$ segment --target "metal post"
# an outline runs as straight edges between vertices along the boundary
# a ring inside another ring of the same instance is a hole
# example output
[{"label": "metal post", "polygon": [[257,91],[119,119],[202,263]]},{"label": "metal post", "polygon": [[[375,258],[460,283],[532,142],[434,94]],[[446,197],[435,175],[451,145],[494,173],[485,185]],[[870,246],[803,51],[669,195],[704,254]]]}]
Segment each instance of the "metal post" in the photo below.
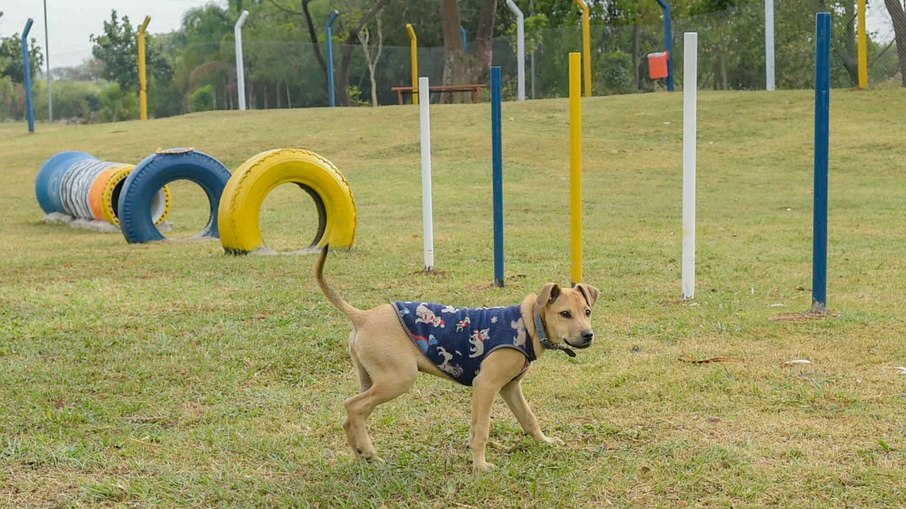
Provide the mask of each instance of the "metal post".
[{"label": "metal post", "polygon": [[765,47],[766,69],[766,89],[769,91],[774,91],[776,87],[775,46],[774,0],[765,0]]},{"label": "metal post", "polygon": [[466,29],[461,25],[460,28],[461,37],[462,43],[462,47],[464,52],[468,52],[468,37]]},{"label": "metal post", "polygon": [[860,89],[867,89],[869,85],[868,66],[868,41],[866,23],[867,12],[866,14],[867,0],[858,0],[858,77],[859,83],[858,85]]},{"label": "metal post", "polygon": [[581,101],[581,54],[573,51],[569,56],[569,102],[570,136],[570,214],[571,224],[572,284],[582,283],[582,150]]},{"label": "metal post", "polygon": [[503,253],[504,245],[503,218],[503,182],[502,143],[502,108],[501,69],[498,65],[491,68],[491,107],[492,129],[492,164],[493,221],[494,235],[494,284],[498,287],[504,287],[504,257]]},{"label": "metal post", "polygon": [[421,97],[419,103],[422,184],[423,218],[423,244],[425,272],[433,272],[435,268],[434,253],[433,202],[431,161],[430,114],[429,110],[430,104],[430,86],[428,77],[419,77],[419,93]]},{"label": "metal post", "polygon": [[151,20],[150,16],[146,16],[139,30],[138,39],[138,64],[139,74],[140,96],[140,120],[148,120],[147,91],[146,51],[146,29]]},{"label": "metal post", "polygon": [[236,62],[237,82],[238,96],[238,102],[239,110],[246,110],[246,101],[243,52],[242,37],[242,28],[249,14],[248,10],[243,10],[239,18],[234,26],[234,31]]},{"label": "metal post", "polygon": [[816,73],[815,118],[814,177],[813,262],[813,279],[812,284],[813,310],[822,312],[826,310],[827,262],[827,236],[829,157],[830,77],[831,13],[821,12],[816,15]]},{"label": "metal post", "polygon": [[418,104],[418,53],[417,36],[413,26],[410,22],[406,24],[406,29],[410,39],[411,76],[412,88],[412,96],[413,104]]},{"label": "metal post", "polygon": [[684,65],[683,88],[684,101],[683,126],[683,195],[682,220],[682,300],[694,299],[695,291],[696,220],[696,156],[697,144],[696,140],[697,130],[697,70],[698,64],[697,33],[684,33]]},{"label": "metal post", "polygon": [[327,61],[328,86],[329,90],[329,100],[331,108],[336,106],[334,75],[333,52],[332,30],[332,26],[336,19],[339,15],[339,11],[334,10],[330,15],[326,25]]},{"label": "metal post", "polygon": [[53,102],[52,97],[52,85],[50,57],[49,55],[50,51],[49,46],[49,31],[47,9],[46,0],[43,1],[44,9],[45,37],[45,52],[46,74],[46,81],[48,100],[48,122],[53,122],[53,111],[52,106]]},{"label": "metal post", "polygon": [[575,0],[582,12],[583,40],[583,44],[582,59],[584,67],[584,85],[586,97],[591,97],[592,93],[591,62],[591,41],[590,14],[590,9],[587,3],[583,0]]},{"label": "metal post", "polygon": [[668,54],[668,68],[667,87],[668,91],[672,92],[675,90],[674,77],[674,57],[673,50],[672,27],[672,16],[670,4],[665,0],[657,0],[664,12],[665,42],[665,48]]},{"label": "metal post", "polygon": [[33,100],[32,81],[30,59],[28,43],[28,35],[33,24],[33,18],[28,18],[22,33],[21,41],[23,56],[23,65],[24,83],[26,98],[26,104],[28,129],[31,134],[35,131],[34,107]]},{"label": "metal post", "polygon": [[518,99],[523,102],[526,99],[525,88],[525,44],[524,21],[524,16],[522,12],[513,0],[507,0],[507,5],[516,16],[517,24],[517,70],[518,92]]}]

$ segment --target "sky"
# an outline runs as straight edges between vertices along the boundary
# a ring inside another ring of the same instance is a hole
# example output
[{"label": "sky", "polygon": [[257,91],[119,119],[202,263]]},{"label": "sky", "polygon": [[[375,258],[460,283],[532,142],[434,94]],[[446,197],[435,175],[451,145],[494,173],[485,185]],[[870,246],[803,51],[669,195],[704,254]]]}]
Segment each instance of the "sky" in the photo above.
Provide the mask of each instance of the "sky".
[{"label": "sky", "polygon": [[[159,33],[170,32],[180,26],[183,13],[190,8],[212,3],[223,5],[227,3],[207,0],[46,0],[49,30],[50,67],[77,66],[91,55],[92,44],[89,38],[91,34],[101,34],[104,21],[110,18],[111,9],[116,9],[119,16],[128,15],[133,25],[139,25],[146,15],[152,18],[148,28],[148,33]],[[0,10],[4,13],[0,20],[0,36],[6,37],[22,31],[29,16],[35,21],[28,36],[36,38],[40,47],[45,48],[44,0],[0,0]]]},{"label": "sky", "polygon": [[[109,18],[111,9],[115,8],[120,16],[128,15],[133,24],[139,24],[147,14],[153,18],[147,30],[151,33],[162,33],[169,32],[179,27],[183,13],[190,8],[212,3],[225,6],[225,2],[209,0],[46,0],[50,33],[49,48],[50,63],[52,67],[75,66],[80,64],[91,55],[90,35],[101,33],[104,20]],[[0,0],[0,9],[4,14],[0,19],[0,35],[5,37],[22,31],[28,17],[35,18],[30,34],[43,49],[45,45],[44,10],[44,0]],[[868,24],[869,31],[878,33],[882,41],[892,40],[892,27],[883,0],[868,0],[869,11]],[[796,1],[792,0],[774,0],[779,1]]]}]

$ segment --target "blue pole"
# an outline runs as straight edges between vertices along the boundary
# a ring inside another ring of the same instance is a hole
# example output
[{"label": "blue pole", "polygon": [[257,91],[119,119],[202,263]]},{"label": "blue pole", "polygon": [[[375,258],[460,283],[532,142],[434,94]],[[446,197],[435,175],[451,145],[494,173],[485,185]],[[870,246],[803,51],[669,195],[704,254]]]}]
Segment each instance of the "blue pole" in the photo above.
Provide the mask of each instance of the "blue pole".
[{"label": "blue pole", "polygon": [[339,14],[338,10],[334,10],[330,15],[326,25],[327,51],[327,68],[328,78],[329,100],[331,108],[336,106],[334,75],[333,52],[332,30],[332,26]]},{"label": "blue pole", "polygon": [[504,264],[503,247],[504,243],[503,226],[503,188],[502,137],[502,116],[501,69],[498,65],[491,68],[491,108],[492,130],[492,150],[493,172],[492,176],[493,194],[494,255],[494,272],[495,286],[504,287]]},{"label": "blue pole", "polygon": [[668,68],[667,87],[668,91],[672,92],[675,90],[674,75],[674,57],[672,31],[672,16],[670,4],[665,0],[657,0],[664,11],[665,41],[665,48],[668,53]]},{"label": "blue pole", "polygon": [[830,81],[830,59],[831,15],[827,11],[816,15],[816,75],[815,120],[814,173],[813,267],[813,310],[822,311],[826,309],[827,263],[827,237],[829,154]]},{"label": "blue pole", "polygon": [[461,34],[463,51],[468,53],[468,40],[467,33],[466,29],[462,26],[460,26],[460,30]]},{"label": "blue pole", "polygon": [[33,24],[33,18],[28,18],[21,36],[22,42],[24,83],[26,98],[28,129],[31,134],[35,131],[34,104],[33,105],[32,83],[30,59],[27,37]]}]

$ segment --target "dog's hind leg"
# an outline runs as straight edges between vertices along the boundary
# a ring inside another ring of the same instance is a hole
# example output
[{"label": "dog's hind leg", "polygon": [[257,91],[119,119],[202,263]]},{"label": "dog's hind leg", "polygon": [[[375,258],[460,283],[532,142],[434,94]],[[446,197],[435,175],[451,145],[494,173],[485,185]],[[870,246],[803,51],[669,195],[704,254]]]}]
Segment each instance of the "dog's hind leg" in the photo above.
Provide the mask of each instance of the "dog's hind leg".
[{"label": "dog's hind leg", "polygon": [[360,383],[360,392],[366,392],[372,385],[372,381],[370,375],[360,361],[353,347],[355,339],[356,333],[354,330],[350,336],[349,347],[349,354],[359,379]]},{"label": "dog's hind leg", "polygon": [[[405,393],[412,387],[418,374],[417,366],[413,363],[409,366],[402,365],[393,367],[382,365],[379,370],[372,369],[373,373],[369,373],[372,382],[368,389],[346,400],[345,405],[347,416],[343,424],[349,443],[358,459],[363,460],[380,460],[369,436],[365,425],[366,421],[376,406],[391,400]],[[364,369],[363,365],[358,369]]]}]

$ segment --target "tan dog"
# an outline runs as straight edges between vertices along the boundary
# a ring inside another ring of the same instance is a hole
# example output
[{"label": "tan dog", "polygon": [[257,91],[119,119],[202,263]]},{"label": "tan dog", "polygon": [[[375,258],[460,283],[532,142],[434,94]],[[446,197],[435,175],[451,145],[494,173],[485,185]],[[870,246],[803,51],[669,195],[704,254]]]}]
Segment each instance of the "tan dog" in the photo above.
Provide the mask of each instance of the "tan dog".
[{"label": "tan dog", "polygon": [[[360,379],[361,391],[344,402],[348,416],[343,423],[349,442],[358,460],[379,460],[364,423],[376,406],[402,395],[411,388],[419,371],[450,379],[416,344],[402,324],[396,307],[392,304],[384,304],[369,310],[357,310],[340,297],[324,282],[323,269],[328,251],[326,246],[320,254],[315,271],[316,280],[329,301],[352,321],[353,327],[349,342],[349,352]],[[522,392],[521,383],[531,357],[513,346],[492,350],[482,361],[473,382],[473,394],[470,444],[474,471],[488,471],[494,467],[486,461],[485,452],[489,436],[490,411],[496,395],[500,394],[527,434],[548,444],[563,445],[561,440],[544,435]],[[576,355],[569,347],[588,348],[595,337],[590,323],[591,309],[599,294],[596,288],[581,283],[571,290],[548,282],[537,295],[529,294],[522,301],[518,311],[521,316],[519,327],[527,347],[538,357],[546,349],[560,349],[572,356]],[[543,324],[539,335],[538,320]]]}]

